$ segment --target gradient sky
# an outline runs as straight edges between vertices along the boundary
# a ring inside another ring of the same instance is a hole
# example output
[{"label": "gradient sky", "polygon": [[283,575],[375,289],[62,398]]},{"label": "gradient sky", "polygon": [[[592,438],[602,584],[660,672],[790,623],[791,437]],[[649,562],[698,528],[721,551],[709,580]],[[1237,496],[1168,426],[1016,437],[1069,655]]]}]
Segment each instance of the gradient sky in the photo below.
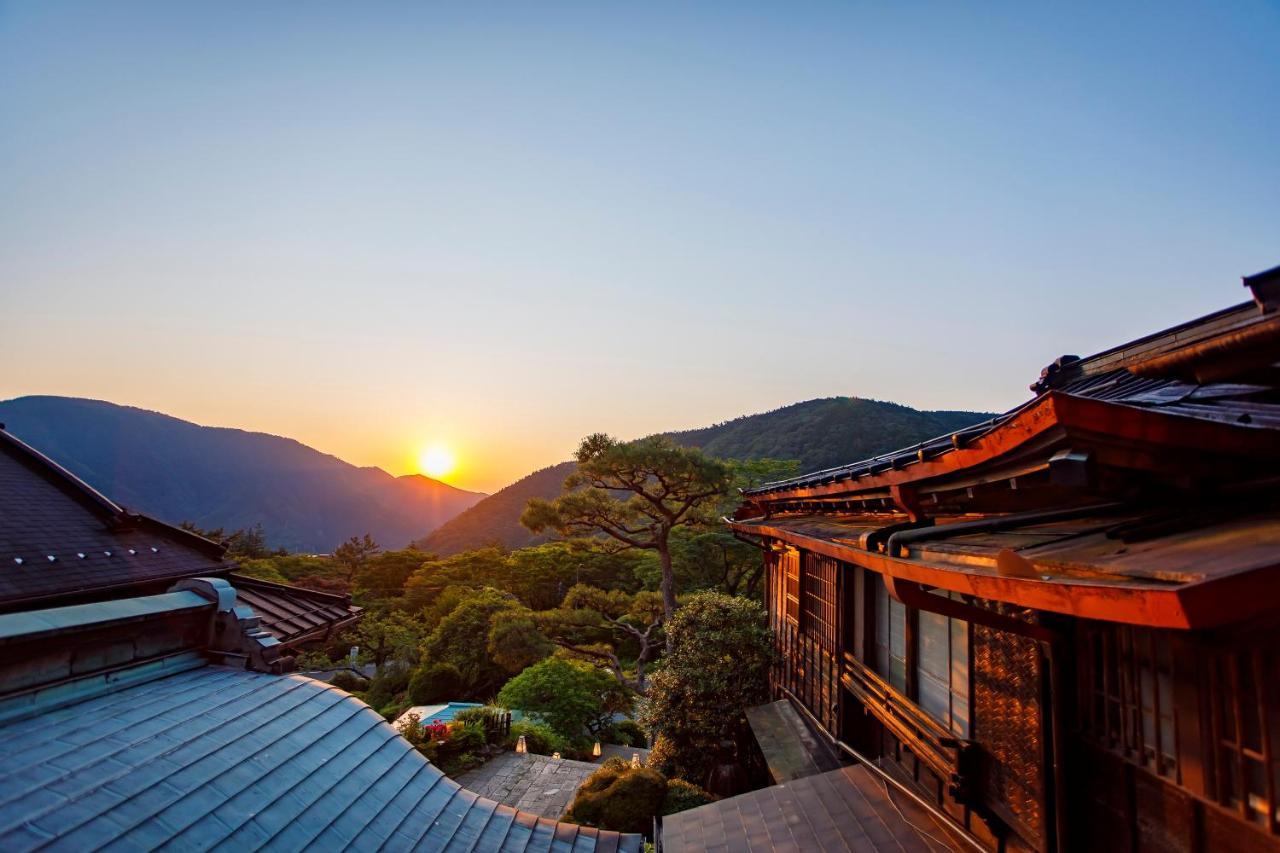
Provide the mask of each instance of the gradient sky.
[{"label": "gradient sky", "polygon": [[1274,3],[1097,5],[1020,3],[746,4],[433,4],[0,2],[0,398],[40,393],[86,396],[157,409],[189,420],[285,434],[354,462],[408,472],[421,446],[442,441],[461,457],[453,483],[487,491],[568,456],[583,434],[604,430],[625,437],[709,423],[818,396],[859,395],[928,408],[1003,409],[1022,401],[1042,365],[1065,352],[1083,354],[1245,299],[1238,277],[1280,263],[1280,5]]}]

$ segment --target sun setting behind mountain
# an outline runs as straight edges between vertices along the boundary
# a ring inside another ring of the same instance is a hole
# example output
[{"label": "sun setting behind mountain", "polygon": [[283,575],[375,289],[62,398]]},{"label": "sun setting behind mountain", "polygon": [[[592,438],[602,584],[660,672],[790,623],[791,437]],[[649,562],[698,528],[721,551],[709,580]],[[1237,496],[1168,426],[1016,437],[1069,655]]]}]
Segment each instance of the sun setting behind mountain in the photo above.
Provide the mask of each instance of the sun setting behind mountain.
[{"label": "sun setting behind mountain", "polygon": [[456,465],[455,457],[451,450],[441,444],[434,444],[422,450],[418,458],[418,466],[421,473],[434,479],[441,479],[447,477],[454,472]]}]

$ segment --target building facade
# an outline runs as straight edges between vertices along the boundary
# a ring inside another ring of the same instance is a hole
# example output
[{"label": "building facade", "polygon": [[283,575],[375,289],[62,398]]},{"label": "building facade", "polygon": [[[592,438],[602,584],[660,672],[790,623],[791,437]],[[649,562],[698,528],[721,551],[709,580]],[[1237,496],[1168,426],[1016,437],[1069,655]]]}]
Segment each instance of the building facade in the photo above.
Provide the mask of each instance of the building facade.
[{"label": "building facade", "polygon": [[840,747],[924,796],[974,843],[990,849],[1199,851],[1280,849],[1280,361],[1279,269],[1246,279],[1254,300],[1086,358],[1062,357],[1043,372],[1028,403],[989,421],[896,453],[751,489],[730,525],[737,535],[762,546],[767,572],[766,604],[781,654],[773,683]]}]

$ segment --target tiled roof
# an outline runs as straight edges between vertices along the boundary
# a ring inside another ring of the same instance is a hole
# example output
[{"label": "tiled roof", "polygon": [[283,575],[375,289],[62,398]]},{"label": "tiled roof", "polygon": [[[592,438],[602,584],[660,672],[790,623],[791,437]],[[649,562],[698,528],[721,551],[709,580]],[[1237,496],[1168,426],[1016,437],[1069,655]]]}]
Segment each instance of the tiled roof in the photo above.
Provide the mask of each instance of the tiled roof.
[{"label": "tiled roof", "polygon": [[932,853],[961,849],[929,815],[901,794],[892,795],[865,767],[854,766],[793,780],[665,817],[663,821],[663,849],[669,853],[691,853],[695,851],[765,851],[784,850],[807,851],[882,851]]},{"label": "tiled roof", "polygon": [[[1054,390],[1059,393],[1158,411],[1162,413],[1262,429],[1280,430],[1280,404],[1269,401],[1275,389],[1259,385],[1232,383],[1193,384],[1177,380],[1136,377],[1123,369],[1104,374],[1086,377]],[[1036,399],[987,421],[907,447],[847,465],[810,473],[763,485],[745,492],[749,496],[764,496],[789,489],[841,481],[897,469],[907,469],[916,463],[944,456],[1001,427],[1040,399]]]},{"label": "tiled roof", "polygon": [[[765,496],[793,489],[838,482],[898,469],[944,456],[1006,425],[1039,401],[1046,392],[1109,402],[1178,416],[1261,429],[1280,430],[1280,403],[1276,403],[1274,373],[1256,367],[1273,363],[1280,353],[1280,315],[1260,313],[1252,303],[1245,303],[1110,349],[1084,359],[1066,355],[1044,370],[1039,382],[1032,386],[1039,396],[999,416],[963,429],[871,458],[770,483],[745,491],[746,496]],[[1170,358],[1187,352],[1187,362],[1222,360],[1224,353],[1240,351],[1239,363],[1213,366],[1214,381],[1200,381],[1182,365],[1163,366]],[[1232,373],[1264,377],[1264,385],[1249,381],[1229,381]]]},{"label": "tiled roof", "polygon": [[55,709],[0,727],[0,834],[6,850],[156,849],[319,849],[469,851],[640,851],[642,839],[538,818],[478,797],[444,776],[368,706],[334,687],[300,676],[276,676],[205,665]]},{"label": "tiled roof", "polygon": [[[222,546],[195,535],[126,511],[32,448],[0,429],[0,610],[28,606],[151,585],[182,578],[227,575],[235,565],[224,559]],[[349,597],[313,591],[237,576],[232,578],[242,603],[249,605],[261,620],[262,627],[283,643],[294,644],[325,635],[359,618],[360,608],[351,606]]]},{"label": "tiled roof", "polygon": [[217,545],[150,519],[129,514],[37,452],[0,430],[0,606],[196,575],[223,573],[229,568]]},{"label": "tiled roof", "polygon": [[239,601],[249,606],[261,621],[261,626],[283,643],[295,643],[322,637],[358,619],[362,608],[351,606],[349,597],[277,584],[233,574],[229,579],[235,587]]}]

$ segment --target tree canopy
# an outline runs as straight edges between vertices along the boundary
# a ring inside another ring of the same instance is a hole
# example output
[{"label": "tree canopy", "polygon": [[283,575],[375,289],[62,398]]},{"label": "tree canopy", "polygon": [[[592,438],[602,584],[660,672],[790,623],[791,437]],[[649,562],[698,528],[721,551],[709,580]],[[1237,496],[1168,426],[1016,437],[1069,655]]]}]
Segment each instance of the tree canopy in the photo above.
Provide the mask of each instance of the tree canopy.
[{"label": "tree canopy", "polygon": [[657,753],[665,772],[699,784],[722,739],[735,739],[745,728],[745,708],[768,701],[767,675],[775,654],[763,607],[755,601],[711,591],[692,594],[666,626],[670,648],[652,679],[638,720],[648,731],[661,735]]},{"label": "tree canopy", "polygon": [[658,554],[661,572],[660,590],[666,619],[676,612],[676,588],[670,545],[671,532],[678,527],[711,523],[715,510],[732,485],[733,473],[728,465],[693,448],[683,447],[660,435],[633,442],[621,442],[601,433],[585,437],[575,455],[578,469],[565,480],[563,493],[554,500],[531,499],[522,517],[522,523],[535,533],[550,528],[564,536],[595,537],[617,548],[652,550]]},{"label": "tree canopy", "polygon": [[427,664],[450,663],[458,669],[468,695],[488,696],[501,685],[507,674],[490,656],[488,642],[494,617],[501,612],[519,612],[525,609],[512,595],[491,588],[484,588],[470,593],[440,621],[422,644],[422,656]]},{"label": "tree canopy", "polygon": [[611,675],[590,664],[553,657],[534,664],[507,682],[497,697],[498,704],[504,707],[518,709],[543,721],[561,736],[571,740],[582,740],[585,732],[594,736],[610,727],[614,713],[631,713],[633,706],[632,694],[620,686]]}]

